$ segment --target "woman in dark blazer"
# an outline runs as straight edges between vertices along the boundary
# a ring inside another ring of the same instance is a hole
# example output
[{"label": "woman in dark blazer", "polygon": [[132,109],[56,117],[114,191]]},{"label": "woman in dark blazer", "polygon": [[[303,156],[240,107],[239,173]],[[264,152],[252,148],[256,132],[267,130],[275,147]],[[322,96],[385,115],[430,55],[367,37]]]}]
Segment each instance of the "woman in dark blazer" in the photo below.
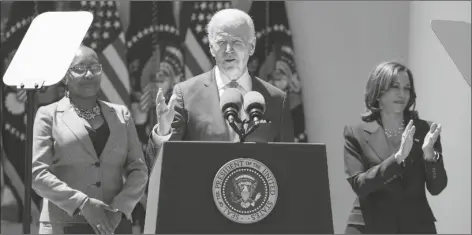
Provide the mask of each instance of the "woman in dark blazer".
[{"label": "woman in dark blazer", "polygon": [[418,118],[417,112],[414,111],[416,95],[411,71],[402,64],[394,62],[385,62],[378,65],[371,74],[367,83],[365,94],[365,104],[368,111],[362,117],[362,122],[358,124],[345,126],[344,131],[345,144],[344,149],[344,160],[346,177],[357,197],[349,217],[346,234],[373,233],[436,233],[435,218],[427,200],[425,186],[432,195],[437,195],[443,191],[447,184],[447,175],[444,167],[440,137],[441,126]]},{"label": "woman in dark blazer", "polygon": [[71,66],[67,73],[64,81],[68,89],[66,97],[57,102],[39,108],[35,118],[33,134],[33,145],[32,182],[33,189],[44,199],[40,217],[40,234],[91,234],[132,233],[131,224],[131,212],[144,194],[148,176],[142,150],[131,115],[125,106],[102,101],[96,97],[100,87],[102,67],[95,52],[87,47],[81,46],[74,58]]}]

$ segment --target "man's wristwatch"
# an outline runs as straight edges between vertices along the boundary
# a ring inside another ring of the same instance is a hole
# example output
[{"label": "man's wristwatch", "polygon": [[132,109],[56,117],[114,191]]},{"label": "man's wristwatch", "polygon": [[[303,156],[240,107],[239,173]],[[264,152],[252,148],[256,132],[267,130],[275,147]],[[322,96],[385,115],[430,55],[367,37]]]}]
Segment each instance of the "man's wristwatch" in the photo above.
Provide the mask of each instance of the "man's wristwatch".
[{"label": "man's wristwatch", "polygon": [[86,203],[88,202],[89,198],[90,197],[86,197],[77,209],[76,213],[78,214],[76,215],[82,215],[82,213],[81,213]]}]

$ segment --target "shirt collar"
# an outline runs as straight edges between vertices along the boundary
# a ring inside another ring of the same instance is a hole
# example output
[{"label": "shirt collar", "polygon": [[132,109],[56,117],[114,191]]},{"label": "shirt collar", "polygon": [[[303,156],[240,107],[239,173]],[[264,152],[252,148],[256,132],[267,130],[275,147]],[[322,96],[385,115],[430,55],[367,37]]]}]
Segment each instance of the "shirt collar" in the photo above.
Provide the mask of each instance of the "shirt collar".
[{"label": "shirt collar", "polygon": [[[247,70],[246,71],[241,77],[236,80],[240,86],[242,86],[245,90],[246,92],[251,91],[252,87],[251,78]],[[219,66],[215,66],[215,76],[216,82],[218,89],[219,90],[223,88],[230,82],[231,82],[227,77],[223,77],[221,74],[221,72],[218,67]]]}]

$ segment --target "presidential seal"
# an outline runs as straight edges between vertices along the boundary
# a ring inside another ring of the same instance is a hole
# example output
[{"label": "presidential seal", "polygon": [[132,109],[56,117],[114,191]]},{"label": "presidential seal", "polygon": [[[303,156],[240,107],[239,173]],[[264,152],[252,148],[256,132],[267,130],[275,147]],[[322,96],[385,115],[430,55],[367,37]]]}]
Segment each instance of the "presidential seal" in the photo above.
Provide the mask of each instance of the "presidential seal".
[{"label": "presidential seal", "polygon": [[273,209],[276,203],[278,192],[278,188],[275,177],[268,167],[256,160],[248,158],[240,158],[230,161],[221,167],[214,178],[212,190],[215,203],[220,212],[228,219],[241,224],[248,224],[257,222],[265,218]]}]

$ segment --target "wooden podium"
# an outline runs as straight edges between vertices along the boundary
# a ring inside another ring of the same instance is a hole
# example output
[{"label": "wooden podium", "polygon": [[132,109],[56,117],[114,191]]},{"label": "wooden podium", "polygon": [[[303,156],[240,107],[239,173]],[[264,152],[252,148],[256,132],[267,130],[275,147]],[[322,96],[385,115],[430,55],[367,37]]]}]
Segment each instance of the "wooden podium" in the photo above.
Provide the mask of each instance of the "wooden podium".
[{"label": "wooden podium", "polygon": [[333,226],[325,144],[277,143],[239,143],[217,142],[165,142],[150,176],[144,234],[177,233],[216,233],[220,234],[263,233],[290,233],[333,234]]}]

